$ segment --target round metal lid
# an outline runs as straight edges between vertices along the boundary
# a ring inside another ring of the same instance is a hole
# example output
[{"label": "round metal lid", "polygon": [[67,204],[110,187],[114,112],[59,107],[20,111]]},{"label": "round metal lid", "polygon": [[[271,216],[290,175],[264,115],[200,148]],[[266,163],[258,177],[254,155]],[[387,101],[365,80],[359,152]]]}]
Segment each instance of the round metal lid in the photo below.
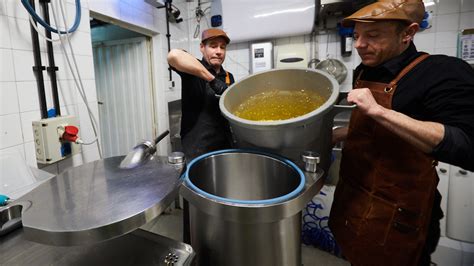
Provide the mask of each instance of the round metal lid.
[{"label": "round metal lid", "polygon": [[122,169],[118,167],[124,156],[119,156],[96,161],[76,167],[50,179],[16,201],[19,205],[23,202],[25,206],[22,213],[22,218],[25,235],[28,239],[42,243],[54,245],[81,245],[110,239],[130,232],[143,225],[158,216],[176,198],[181,181],[180,177],[183,166],[179,167],[168,164],[166,157],[154,157],[142,166],[132,169]]}]

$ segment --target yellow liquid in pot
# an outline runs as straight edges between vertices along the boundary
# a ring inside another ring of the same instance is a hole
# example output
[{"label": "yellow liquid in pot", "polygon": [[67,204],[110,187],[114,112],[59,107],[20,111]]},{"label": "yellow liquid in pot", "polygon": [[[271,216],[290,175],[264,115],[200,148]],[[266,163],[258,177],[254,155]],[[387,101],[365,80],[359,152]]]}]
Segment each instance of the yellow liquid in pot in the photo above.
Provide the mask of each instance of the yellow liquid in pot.
[{"label": "yellow liquid in pot", "polygon": [[260,93],[252,96],[239,105],[233,114],[244,119],[259,121],[265,121],[284,120],[300,116],[309,113],[319,107],[327,100],[315,92],[307,90],[294,90],[290,91],[273,90]]}]

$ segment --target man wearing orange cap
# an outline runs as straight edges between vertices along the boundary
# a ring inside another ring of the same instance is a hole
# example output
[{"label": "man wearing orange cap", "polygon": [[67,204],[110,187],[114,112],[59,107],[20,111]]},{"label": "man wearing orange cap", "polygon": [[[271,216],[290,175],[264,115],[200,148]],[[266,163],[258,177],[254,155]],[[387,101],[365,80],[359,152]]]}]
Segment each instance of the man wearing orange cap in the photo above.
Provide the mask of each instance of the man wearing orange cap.
[{"label": "man wearing orange cap", "polygon": [[226,33],[219,29],[209,29],[202,32],[200,50],[203,56],[202,60],[197,59],[183,50],[175,49],[171,50],[168,55],[168,62],[174,70],[181,76],[182,82],[182,109],[181,132],[182,144],[184,152],[189,160],[202,154],[216,150],[230,148],[231,146],[231,135],[228,123],[225,118],[221,115],[218,104],[220,95],[234,82],[233,75],[223,69],[222,65],[226,55],[226,48],[230,40]]},{"label": "man wearing orange cap", "polygon": [[[198,156],[212,151],[231,148],[232,144],[232,138],[229,125],[227,121],[221,114],[219,107],[219,97],[234,81],[234,77],[231,73],[224,70],[222,66],[225,58],[227,46],[230,40],[226,33],[219,29],[208,29],[202,32],[200,50],[203,56],[200,61],[185,51],[177,49],[172,49],[168,55],[168,62],[172,69],[180,75],[182,80],[182,100],[181,137],[183,150],[188,160],[190,160]],[[183,241],[190,244],[189,223],[189,216],[188,203],[184,200],[183,221]]]},{"label": "man wearing orange cap", "polygon": [[442,55],[430,55],[417,51],[412,41],[425,12],[422,0],[383,0],[368,5],[343,20],[343,26],[354,26],[355,47],[362,61],[354,73],[354,89],[349,92],[347,101],[358,106],[352,114],[348,129],[333,133],[345,142],[342,157],[340,173],[329,220],[330,227],[345,257],[354,265],[430,265],[430,255],[436,248],[440,236],[439,221],[443,216],[440,206],[441,196],[437,190],[438,178],[435,167],[438,159],[474,172],[474,71],[468,64],[459,59]]}]

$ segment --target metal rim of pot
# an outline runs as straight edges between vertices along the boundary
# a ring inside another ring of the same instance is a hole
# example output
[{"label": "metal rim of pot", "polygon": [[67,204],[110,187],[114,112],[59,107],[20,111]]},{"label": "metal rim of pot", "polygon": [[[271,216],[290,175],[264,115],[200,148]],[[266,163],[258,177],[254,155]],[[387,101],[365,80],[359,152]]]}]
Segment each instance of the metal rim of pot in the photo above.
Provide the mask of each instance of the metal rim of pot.
[{"label": "metal rim of pot", "polygon": [[[264,152],[260,151],[243,149],[227,149],[207,153],[193,159],[188,166],[183,176],[185,184],[192,190],[195,192],[213,200],[228,204],[247,205],[278,204],[293,198],[302,192],[305,186],[305,181],[306,179],[304,174],[300,168],[296,164],[285,158],[277,155]],[[199,188],[190,181],[189,172],[195,164],[204,159],[213,156],[227,153],[245,153],[256,154],[266,156],[278,160],[284,164],[295,170],[300,178],[299,184],[294,190],[289,193],[285,195],[270,199],[260,200],[240,200],[222,197],[211,194]]]},{"label": "metal rim of pot", "polygon": [[339,88],[339,83],[335,79],[335,78],[326,72],[317,69],[299,68],[282,68],[280,69],[275,69],[264,71],[248,76],[240,81],[232,85],[224,92],[220,98],[219,105],[220,109],[224,116],[228,117],[235,122],[236,122],[243,126],[249,126],[253,127],[257,126],[261,126],[265,127],[270,126],[277,126],[290,124],[297,125],[304,122],[309,119],[316,115],[325,113],[330,111],[330,107],[336,104],[337,99],[339,95],[339,91],[333,90],[330,97],[326,100],[324,104],[312,111],[303,115],[296,117],[288,119],[283,120],[263,121],[259,121],[244,119],[237,116],[230,112],[225,106],[224,102],[227,94],[231,91],[234,86],[248,79],[250,79],[256,76],[265,74],[269,72],[273,72],[293,70],[298,70],[308,72],[314,72],[323,75],[331,84],[333,88]]}]

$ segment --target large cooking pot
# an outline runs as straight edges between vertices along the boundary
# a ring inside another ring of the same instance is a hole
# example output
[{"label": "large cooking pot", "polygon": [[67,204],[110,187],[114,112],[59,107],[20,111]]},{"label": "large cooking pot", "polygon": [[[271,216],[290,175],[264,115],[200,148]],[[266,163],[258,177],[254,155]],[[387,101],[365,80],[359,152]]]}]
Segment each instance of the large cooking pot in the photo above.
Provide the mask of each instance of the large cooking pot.
[{"label": "large cooking pot", "polygon": [[322,169],[314,173],[303,172],[291,161],[279,156],[256,151],[234,149],[216,151],[199,156],[189,163],[184,176],[184,183],[179,192],[189,203],[190,244],[197,252],[196,265],[234,266],[247,265],[270,266],[301,266],[301,211],[306,205],[319,191],[323,184]]},{"label": "large cooking pot", "polygon": [[[338,112],[350,110],[354,106],[335,105],[339,95],[339,83],[327,73],[319,70],[309,69],[287,68],[289,69],[277,69],[266,71],[251,75],[229,87],[222,95],[219,104],[221,111],[229,122],[238,148],[258,148],[282,155],[295,161],[299,161],[301,153],[306,150],[318,151],[321,156],[321,166],[327,174],[330,163],[332,130],[334,117]],[[253,95],[274,89],[279,90],[311,90],[317,92],[326,100],[323,105],[307,114],[294,118],[276,121],[255,121],[239,118],[233,113],[241,103]]]}]

